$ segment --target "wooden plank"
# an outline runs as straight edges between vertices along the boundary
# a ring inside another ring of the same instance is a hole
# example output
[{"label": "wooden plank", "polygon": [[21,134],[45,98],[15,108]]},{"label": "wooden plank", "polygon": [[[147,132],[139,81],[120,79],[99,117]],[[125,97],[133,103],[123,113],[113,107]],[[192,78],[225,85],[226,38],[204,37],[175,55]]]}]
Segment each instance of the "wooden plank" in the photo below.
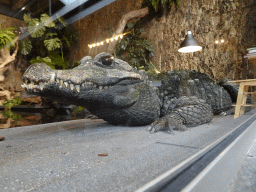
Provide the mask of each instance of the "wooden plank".
[{"label": "wooden plank", "polygon": [[[239,116],[243,115],[245,110],[244,104],[245,105],[246,105],[247,97],[247,95],[243,94],[242,97],[242,105],[240,109]],[[247,83],[242,83],[243,88],[243,92],[248,92],[249,86],[248,87]]]},{"label": "wooden plank", "polygon": [[252,94],[256,94],[256,90],[255,92],[245,92],[243,93],[247,95]]},{"label": "wooden plank", "polygon": [[249,56],[247,57],[250,61],[252,59],[256,59],[256,56]]},{"label": "wooden plank", "polygon": [[[256,107],[256,104],[243,104],[240,106],[249,107]],[[236,107],[238,105],[234,104],[230,106]]]},{"label": "wooden plank", "polygon": [[235,113],[234,118],[236,118],[240,116],[240,111],[243,98],[243,94],[244,86],[242,82],[239,87],[238,95],[236,105]]},{"label": "wooden plank", "polygon": [[246,82],[250,82],[254,83],[255,82],[256,84],[256,79],[246,79],[244,80],[238,80],[226,81],[229,83],[237,83]]}]

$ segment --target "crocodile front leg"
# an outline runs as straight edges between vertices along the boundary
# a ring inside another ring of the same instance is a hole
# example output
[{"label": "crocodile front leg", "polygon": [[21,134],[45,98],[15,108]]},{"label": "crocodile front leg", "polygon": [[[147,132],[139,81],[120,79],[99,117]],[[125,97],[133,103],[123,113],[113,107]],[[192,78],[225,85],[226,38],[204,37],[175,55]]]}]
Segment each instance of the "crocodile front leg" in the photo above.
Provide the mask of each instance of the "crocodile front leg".
[{"label": "crocodile front leg", "polygon": [[169,114],[168,114],[159,119],[152,123],[149,129],[147,130],[151,133],[157,132],[158,131],[162,129],[167,129],[167,132],[174,134],[173,131],[173,130],[186,131],[187,129],[187,128],[184,124],[184,118],[179,115],[178,113],[174,112]]},{"label": "crocodile front leg", "polygon": [[211,121],[213,117],[212,109],[210,105],[207,104],[204,100],[196,98],[197,97],[185,97],[185,96],[178,99],[171,100],[170,105],[167,110],[167,113],[163,117],[152,123],[150,128],[148,130],[152,133],[158,131],[162,129],[167,129],[168,131],[172,131],[173,129],[183,131],[187,130],[187,126],[197,126]]}]

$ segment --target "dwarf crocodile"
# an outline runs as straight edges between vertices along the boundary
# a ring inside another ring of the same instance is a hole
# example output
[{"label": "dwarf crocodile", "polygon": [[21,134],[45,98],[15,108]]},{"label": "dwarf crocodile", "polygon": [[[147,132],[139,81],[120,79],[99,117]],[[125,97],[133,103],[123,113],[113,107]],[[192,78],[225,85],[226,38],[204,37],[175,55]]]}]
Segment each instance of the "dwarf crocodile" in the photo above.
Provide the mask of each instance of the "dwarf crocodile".
[{"label": "dwarf crocodile", "polygon": [[231,99],[229,95],[226,91],[207,75],[199,72],[191,71],[181,71],[169,72],[162,81],[162,85],[158,88],[151,84],[145,72],[134,69],[126,62],[105,53],[100,53],[93,58],[89,56],[83,58],[80,65],[72,69],[66,70],[56,70],[43,63],[37,63],[30,66],[25,72],[23,76],[23,86],[27,92],[54,99],[60,101],[85,107],[93,114],[112,124],[118,125],[119,124],[130,126],[139,126],[152,124],[149,129],[152,132],[162,129],[169,131],[173,129],[186,130],[186,126],[195,126],[212,121],[213,114],[217,114],[230,108],[231,104]]}]

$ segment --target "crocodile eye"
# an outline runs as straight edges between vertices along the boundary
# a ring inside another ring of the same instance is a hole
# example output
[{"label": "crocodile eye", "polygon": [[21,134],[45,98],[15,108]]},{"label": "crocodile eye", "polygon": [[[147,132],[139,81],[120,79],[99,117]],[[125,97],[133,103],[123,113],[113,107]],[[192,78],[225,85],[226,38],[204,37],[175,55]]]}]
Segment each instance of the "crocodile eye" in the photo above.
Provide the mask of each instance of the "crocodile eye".
[{"label": "crocodile eye", "polygon": [[105,56],[100,59],[102,64],[108,66],[112,65],[113,61],[114,61],[114,57],[110,56]]}]

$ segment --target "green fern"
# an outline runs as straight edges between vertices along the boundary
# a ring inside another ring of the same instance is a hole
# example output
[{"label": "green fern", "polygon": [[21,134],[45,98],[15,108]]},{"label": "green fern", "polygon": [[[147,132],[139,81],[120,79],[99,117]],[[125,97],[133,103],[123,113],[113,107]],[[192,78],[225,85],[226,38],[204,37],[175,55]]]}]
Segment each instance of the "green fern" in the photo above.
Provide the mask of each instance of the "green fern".
[{"label": "green fern", "polygon": [[22,99],[17,97],[15,99],[11,99],[4,102],[3,103],[2,105],[6,107],[4,108],[10,109],[14,106],[20,105],[22,103]]},{"label": "green fern", "polygon": [[1,49],[6,45],[8,49],[12,46],[13,46],[15,45],[14,38],[17,36],[11,31],[16,29],[14,28],[1,29],[1,24],[0,26],[0,49]]}]

